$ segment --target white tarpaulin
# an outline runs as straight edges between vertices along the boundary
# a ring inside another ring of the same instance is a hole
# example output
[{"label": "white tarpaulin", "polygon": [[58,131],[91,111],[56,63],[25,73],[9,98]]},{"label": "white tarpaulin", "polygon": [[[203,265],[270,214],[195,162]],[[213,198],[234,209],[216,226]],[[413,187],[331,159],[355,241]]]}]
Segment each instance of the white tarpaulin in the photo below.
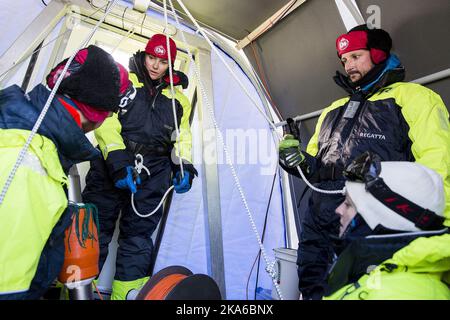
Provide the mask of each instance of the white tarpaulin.
[{"label": "white tarpaulin", "polygon": [[[277,164],[277,155],[268,124],[226,69],[217,56],[213,52],[212,61],[215,114],[233,161],[238,176],[260,234],[262,234],[266,211]],[[194,179],[193,187],[188,193],[181,195],[176,194],[173,198],[162,242],[155,267],[155,272],[169,265],[184,265],[196,273],[208,273],[210,263],[208,238],[207,215],[203,201],[201,179]],[[225,162],[220,143],[218,145],[220,200],[225,268],[225,276],[227,299],[246,299],[246,287],[259,247],[229,167]],[[281,193],[277,174],[269,209],[264,244],[270,260],[273,260],[273,248],[285,246]],[[255,89],[239,67],[230,59],[226,57],[227,62],[232,64],[233,69],[257,101],[261,101]],[[262,259],[258,287],[270,289],[272,285],[270,278],[264,271],[264,263]],[[196,148],[197,144],[194,139],[194,163],[202,176],[201,151]],[[248,298],[252,299],[254,294],[256,272],[254,268],[249,285]],[[200,139],[195,121],[192,127],[195,139]]]}]

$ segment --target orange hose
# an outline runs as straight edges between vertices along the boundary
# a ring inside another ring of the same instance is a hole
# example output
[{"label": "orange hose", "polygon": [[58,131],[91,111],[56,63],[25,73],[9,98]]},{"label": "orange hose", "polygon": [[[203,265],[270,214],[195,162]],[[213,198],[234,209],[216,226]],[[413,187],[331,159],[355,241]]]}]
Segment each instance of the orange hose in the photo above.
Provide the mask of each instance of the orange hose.
[{"label": "orange hose", "polygon": [[97,293],[100,299],[100,300],[104,300],[102,295],[98,289],[94,281],[92,283],[95,289],[95,290]]},{"label": "orange hose", "polygon": [[174,287],[184,279],[188,277],[187,275],[177,274],[171,274],[164,278],[155,285],[152,289],[144,298],[144,300],[164,300]]}]

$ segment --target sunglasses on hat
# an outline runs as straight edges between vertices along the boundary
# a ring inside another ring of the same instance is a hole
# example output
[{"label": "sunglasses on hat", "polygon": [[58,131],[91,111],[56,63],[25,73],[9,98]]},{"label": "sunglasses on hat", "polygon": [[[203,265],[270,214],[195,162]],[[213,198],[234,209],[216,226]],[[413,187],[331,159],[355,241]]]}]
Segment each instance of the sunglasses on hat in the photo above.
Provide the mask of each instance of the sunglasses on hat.
[{"label": "sunglasses on hat", "polygon": [[432,211],[424,208],[405,198],[401,195],[391,189],[380,176],[381,170],[381,160],[378,155],[367,151],[357,158],[343,171],[343,175],[350,181],[365,183],[365,188],[371,195],[390,209],[404,218],[414,223],[417,228],[424,230],[438,230],[443,228],[444,218],[438,215]]}]

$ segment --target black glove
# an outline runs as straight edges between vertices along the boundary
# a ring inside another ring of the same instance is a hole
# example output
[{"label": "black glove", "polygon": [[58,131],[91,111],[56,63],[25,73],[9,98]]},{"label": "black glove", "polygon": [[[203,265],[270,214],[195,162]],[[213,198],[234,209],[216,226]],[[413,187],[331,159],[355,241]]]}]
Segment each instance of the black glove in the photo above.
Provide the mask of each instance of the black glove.
[{"label": "black glove", "polygon": [[352,181],[364,182],[368,182],[373,180],[377,178],[381,171],[381,158],[376,154],[369,151],[366,151],[356,158],[347,166],[343,172],[344,177]]}]

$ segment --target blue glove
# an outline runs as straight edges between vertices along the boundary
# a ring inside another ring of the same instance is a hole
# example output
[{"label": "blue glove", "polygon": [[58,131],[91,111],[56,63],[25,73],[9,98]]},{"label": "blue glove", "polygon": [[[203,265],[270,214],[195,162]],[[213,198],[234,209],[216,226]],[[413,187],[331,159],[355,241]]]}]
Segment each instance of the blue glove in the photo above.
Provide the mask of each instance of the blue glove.
[{"label": "blue glove", "polygon": [[190,190],[194,176],[193,174],[186,170],[184,172],[184,176],[185,177],[181,178],[181,173],[182,172],[178,171],[173,179],[173,183],[175,191],[178,193],[184,193]]},{"label": "blue glove", "polygon": [[122,178],[115,179],[115,184],[114,182],[115,187],[122,189],[129,189],[133,194],[137,192],[137,185],[141,185],[141,180],[139,176],[133,166],[128,166],[122,169],[121,170],[121,174]]}]

